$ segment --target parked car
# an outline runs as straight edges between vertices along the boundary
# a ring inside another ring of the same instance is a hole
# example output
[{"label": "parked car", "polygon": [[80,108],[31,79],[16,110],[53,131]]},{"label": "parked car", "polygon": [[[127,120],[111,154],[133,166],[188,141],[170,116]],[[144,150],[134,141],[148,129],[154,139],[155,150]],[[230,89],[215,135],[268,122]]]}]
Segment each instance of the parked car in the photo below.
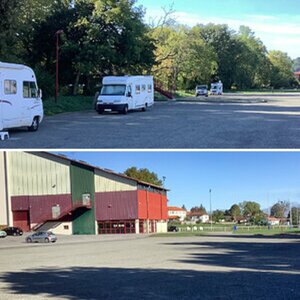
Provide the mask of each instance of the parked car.
[{"label": "parked car", "polygon": [[0,230],[0,238],[5,238],[7,235],[8,234],[4,231]]},{"label": "parked car", "polygon": [[179,230],[180,229],[176,226],[169,226],[168,228],[168,232],[178,232]]},{"label": "parked car", "polygon": [[26,238],[26,242],[28,243],[37,242],[45,242],[43,243],[56,242],[57,240],[57,239],[56,235],[51,232],[47,232],[41,231],[42,232],[37,232],[31,235],[30,235]]},{"label": "parked car", "polygon": [[19,236],[23,235],[23,230],[21,228],[17,227],[6,227],[8,228],[4,228],[3,231],[4,231],[8,234],[6,235],[11,235],[15,236],[19,235]]},{"label": "parked car", "polygon": [[206,85],[198,85],[196,88],[196,97],[201,96],[209,97],[208,96],[208,86]]}]

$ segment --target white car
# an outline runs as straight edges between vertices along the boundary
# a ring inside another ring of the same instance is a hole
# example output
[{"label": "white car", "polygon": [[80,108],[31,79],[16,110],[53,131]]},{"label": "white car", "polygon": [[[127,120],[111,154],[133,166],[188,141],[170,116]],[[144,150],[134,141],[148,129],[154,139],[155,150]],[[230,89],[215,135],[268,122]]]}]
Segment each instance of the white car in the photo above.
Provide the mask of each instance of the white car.
[{"label": "white car", "polygon": [[208,86],[206,85],[198,85],[196,88],[196,97],[201,96],[209,97],[208,96]]},{"label": "white car", "polygon": [[7,235],[8,234],[4,231],[0,230],[0,238],[5,238]]}]

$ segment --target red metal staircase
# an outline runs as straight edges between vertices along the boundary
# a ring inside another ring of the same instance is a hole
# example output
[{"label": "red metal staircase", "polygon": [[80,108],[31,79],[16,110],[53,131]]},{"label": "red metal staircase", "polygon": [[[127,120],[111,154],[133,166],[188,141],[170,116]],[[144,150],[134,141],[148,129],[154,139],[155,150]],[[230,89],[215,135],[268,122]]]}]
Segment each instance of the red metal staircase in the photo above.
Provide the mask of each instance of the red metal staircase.
[{"label": "red metal staircase", "polygon": [[171,89],[167,88],[165,88],[165,87],[162,82],[161,82],[157,80],[155,80],[154,85],[154,87],[155,91],[156,91],[167,98],[171,100],[175,99],[174,96],[173,91]]},{"label": "red metal staircase", "polygon": [[47,219],[40,223],[36,225],[31,229],[34,231],[36,231],[44,225],[45,223],[55,221],[62,221],[60,220],[67,216],[71,216],[73,212],[74,212],[79,209],[83,209],[81,208],[88,209],[86,210],[92,209],[92,204],[90,200],[88,201],[79,200],[74,202],[73,203],[71,207],[61,212],[58,216],[50,218]]}]

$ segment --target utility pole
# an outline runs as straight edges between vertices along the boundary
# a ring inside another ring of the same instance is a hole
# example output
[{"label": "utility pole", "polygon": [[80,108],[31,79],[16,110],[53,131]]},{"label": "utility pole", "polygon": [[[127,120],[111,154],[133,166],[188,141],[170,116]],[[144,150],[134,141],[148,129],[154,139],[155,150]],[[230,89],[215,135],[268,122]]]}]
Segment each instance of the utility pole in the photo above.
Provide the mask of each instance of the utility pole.
[{"label": "utility pole", "polygon": [[211,189],[209,189],[210,201],[210,217],[211,221],[210,219],[211,227],[211,233],[212,231],[212,210],[211,195],[211,191],[212,193]]}]

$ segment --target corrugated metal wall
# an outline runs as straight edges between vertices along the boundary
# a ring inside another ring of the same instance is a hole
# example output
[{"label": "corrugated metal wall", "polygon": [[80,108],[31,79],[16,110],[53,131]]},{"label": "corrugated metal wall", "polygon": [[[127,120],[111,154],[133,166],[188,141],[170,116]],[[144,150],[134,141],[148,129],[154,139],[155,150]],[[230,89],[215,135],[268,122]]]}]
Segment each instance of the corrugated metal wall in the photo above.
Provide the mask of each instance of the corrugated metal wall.
[{"label": "corrugated metal wall", "polygon": [[125,191],[123,192],[111,192],[95,193],[96,218],[97,221],[114,220],[134,220],[138,218],[137,191]]},{"label": "corrugated metal wall", "polygon": [[50,219],[52,219],[52,207],[59,204],[61,212],[69,211],[72,207],[72,202],[71,195],[60,195],[38,196],[18,196],[12,197],[12,211],[14,212],[19,211],[23,211],[28,210],[31,223],[40,223]]},{"label": "corrugated metal wall", "polygon": [[[138,190],[138,213],[139,219],[161,220],[166,220],[168,216],[167,215],[167,197],[158,193],[148,192],[145,190]],[[148,202],[147,200],[148,197]]]},{"label": "corrugated metal wall", "polygon": [[72,164],[71,167],[71,180],[72,200],[74,204],[74,202],[82,200],[82,194],[90,194],[92,203],[92,209],[88,210],[77,210],[74,215],[73,228],[73,234],[95,234],[95,216],[94,207],[95,209],[94,200],[95,189],[94,184],[94,174],[93,170]]},{"label": "corrugated metal wall", "polygon": [[53,159],[47,159],[40,156],[29,153],[21,152],[7,152],[8,157],[10,189],[11,196],[34,195],[45,195],[66,194],[70,194],[70,171],[67,163],[57,162]]},{"label": "corrugated metal wall", "polygon": [[137,190],[137,183],[134,181],[111,174],[106,173],[101,171],[102,170],[96,170],[95,173],[95,192],[105,192],[126,191],[130,191]]}]

